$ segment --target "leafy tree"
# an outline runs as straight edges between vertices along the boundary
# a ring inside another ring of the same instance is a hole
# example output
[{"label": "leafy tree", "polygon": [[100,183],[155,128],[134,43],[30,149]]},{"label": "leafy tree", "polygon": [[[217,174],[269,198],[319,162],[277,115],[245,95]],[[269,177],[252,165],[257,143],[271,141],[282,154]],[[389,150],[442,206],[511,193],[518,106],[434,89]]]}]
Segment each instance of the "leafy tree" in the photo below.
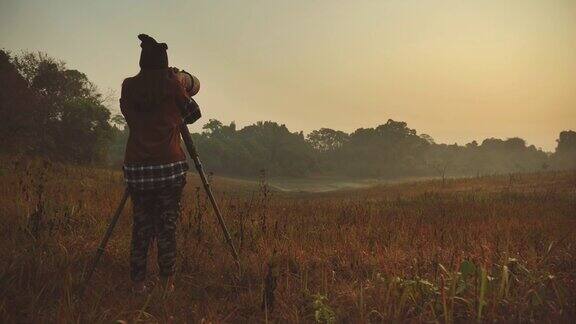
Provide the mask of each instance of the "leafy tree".
[{"label": "leafy tree", "polygon": [[334,130],[327,128],[321,128],[321,129],[312,131],[307,137],[307,141],[311,144],[314,149],[321,152],[333,152],[337,150],[343,146],[349,139],[349,135],[345,132]]},{"label": "leafy tree", "polygon": [[10,53],[0,50],[0,93],[0,150],[7,152],[34,152],[38,150],[42,132],[42,128],[38,127],[43,117],[40,112],[41,97],[36,92],[29,88],[29,84],[20,74],[16,68],[12,63]]},{"label": "leafy tree", "polygon": [[105,161],[107,147],[113,136],[110,122],[110,112],[104,105],[102,96],[84,74],[76,70],[67,69],[64,63],[55,60],[42,53],[25,53],[11,58],[7,52],[1,52],[2,69],[0,78],[11,80],[14,89],[1,96],[2,113],[8,117],[2,120],[2,126],[6,129],[20,128],[25,130],[13,133],[8,136],[12,142],[26,144],[6,146],[8,151],[43,155],[59,160],[80,163]]},{"label": "leafy tree", "polygon": [[576,168],[576,132],[571,130],[567,131],[563,131],[559,134],[559,138],[557,140],[557,145],[553,161],[555,167],[563,169],[568,168]]}]

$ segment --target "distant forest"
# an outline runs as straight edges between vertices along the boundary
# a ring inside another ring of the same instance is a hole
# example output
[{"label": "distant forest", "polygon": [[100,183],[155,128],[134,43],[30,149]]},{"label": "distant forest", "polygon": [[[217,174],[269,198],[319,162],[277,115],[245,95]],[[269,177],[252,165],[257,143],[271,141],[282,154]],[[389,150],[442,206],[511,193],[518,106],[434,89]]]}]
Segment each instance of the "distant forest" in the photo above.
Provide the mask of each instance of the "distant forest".
[{"label": "distant forest", "polygon": [[[203,132],[192,134],[207,170],[224,175],[247,177],[256,176],[264,169],[269,176],[302,177],[320,175],[350,177],[375,177],[384,178],[424,176],[469,176],[576,168],[576,132],[569,130],[560,132],[555,153],[545,152],[517,137],[505,139],[489,138],[479,143],[474,141],[465,145],[435,143],[431,136],[418,133],[404,122],[390,120],[373,128],[359,128],[351,134],[323,127],[306,135],[302,132],[290,132],[285,125],[269,121],[260,122],[238,129],[233,122],[227,125],[217,120],[210,120],[203,127]],[[45,157],[66,163],[121,166],[128,130],[121,115],[112,116],[106,104],[107,100],[82,72],[66,68],[66,64],[41,53],[23,53],[16,55],[0,50],[0,154],[7,155],[20,154]]]}]

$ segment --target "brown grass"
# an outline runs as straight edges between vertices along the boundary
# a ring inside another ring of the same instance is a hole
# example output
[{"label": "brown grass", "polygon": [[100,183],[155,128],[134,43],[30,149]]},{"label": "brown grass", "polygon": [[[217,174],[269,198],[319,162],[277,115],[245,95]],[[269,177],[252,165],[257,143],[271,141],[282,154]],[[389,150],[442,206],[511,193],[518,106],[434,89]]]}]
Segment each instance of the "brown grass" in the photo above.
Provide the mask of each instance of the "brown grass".
[{"label": "brown grass", "polygon": [[[450,180],[444,185],[438,180],[318,194],[269,192],[265,182],[258,185],[219,178],[214,179],[213,186],[242,258],[243,270],[239,277],[220,230],[194,175],[189,176],[178,235],[179,252],[176,293],[164,299],[157,290],[149,298],[131,295],[128,273],[128,249],[130,237],[130,204],[125,210],[85,296],[77,298],[83,270],[92,257],[123,191],[121,173],[106,170],[56,165],[39,161],[12,162],[4,160],[0,167],[0,322],[112,322],[116,320],[156,322],[277,322],[379,322],[402,321],[413,322],[523,321],[573,321],[576,317],[576,172],[560,172]],[[157,269],[150,258],[150,278],[154,278]]]}]

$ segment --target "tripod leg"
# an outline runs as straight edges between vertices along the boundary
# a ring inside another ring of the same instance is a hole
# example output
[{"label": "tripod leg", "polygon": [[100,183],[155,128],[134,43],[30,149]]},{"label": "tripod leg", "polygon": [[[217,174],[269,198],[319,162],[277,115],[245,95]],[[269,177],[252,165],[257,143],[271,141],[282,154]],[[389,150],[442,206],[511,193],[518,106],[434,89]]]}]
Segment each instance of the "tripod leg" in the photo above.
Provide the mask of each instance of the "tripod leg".
[{"label": "tripod leg", "polygon": [[201,163],[198,156],[197,152],[186,124],[181,124],[181,134],[185,145],[191,158],[193,159],[195,166],[198,172],[203,183],[204,188],[207,194],[218,219],[220,225],[223,231],[225,238],[227,242],[230,247],[234,260],[239,270],[240,270],[240,265],[239,256],[236,249],[234,245],[230,234],[225,223],[219,208],[213,195],[208,182]]},{"label": "tripod leg", "polygon": [[81,288],[80,295],[83,295],[85,289],[101,257],[105,250],[106,245],[112,234],[114,228],[125,205],[128,198],[129,194],[128,188],[126,188],[120,203],[115,212],[113,216],[106,232],[94,256],[93,260],[85,278],[83,284]]},{"label": "tripod leg", "polygon": [[212,205],[215,212],[220,225],[222,229],[226,240],[229,245],[236,264],[239,270],[240,266],[239,257],[237,251],[234,245],[230,234],[228,230],[216,201],[210,188],[208,180],[206,178],[205,174],[198,158],[198,156],[195,157],[195,163],[197,160],[197,168],[203,183],[206,192]]}]

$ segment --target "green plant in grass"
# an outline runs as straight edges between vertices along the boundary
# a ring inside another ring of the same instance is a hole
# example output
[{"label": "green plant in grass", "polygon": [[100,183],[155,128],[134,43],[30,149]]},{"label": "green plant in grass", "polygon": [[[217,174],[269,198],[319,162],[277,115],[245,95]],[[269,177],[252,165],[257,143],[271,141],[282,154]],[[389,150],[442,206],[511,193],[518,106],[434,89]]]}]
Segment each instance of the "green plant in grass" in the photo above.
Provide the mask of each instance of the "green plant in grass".
[{"label": "green plant in grass", "polygon": [[313,299],[312,304],[314,311],[314,318],[317,323],[336,323],[336,315],[332,308],[327,304],[328,300],[327,296],[320,294],[312,294]]}]

